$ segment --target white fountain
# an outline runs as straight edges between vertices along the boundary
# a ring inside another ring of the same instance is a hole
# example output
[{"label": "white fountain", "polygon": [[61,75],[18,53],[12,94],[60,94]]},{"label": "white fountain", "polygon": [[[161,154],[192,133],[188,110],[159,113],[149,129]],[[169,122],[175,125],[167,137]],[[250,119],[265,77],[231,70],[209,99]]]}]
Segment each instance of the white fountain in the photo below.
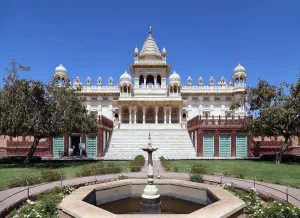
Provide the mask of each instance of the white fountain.
[{"label": "white fountain", "polygon": [[159,148],[152,148],[151,141],[151,137],[149,132],[148,143],[148,147],[146,148],[142,148],[142,150],[146,151],[148,154],[147,175],[147,180],[148,184],[146,186],[143,191],[141,203],[141,213],[148,214],[154,214],[161,213],[161,203],[160,196],[158,192],[158,190],[154,184],[153,162],[152,157],[152,153],[158,149]]}]

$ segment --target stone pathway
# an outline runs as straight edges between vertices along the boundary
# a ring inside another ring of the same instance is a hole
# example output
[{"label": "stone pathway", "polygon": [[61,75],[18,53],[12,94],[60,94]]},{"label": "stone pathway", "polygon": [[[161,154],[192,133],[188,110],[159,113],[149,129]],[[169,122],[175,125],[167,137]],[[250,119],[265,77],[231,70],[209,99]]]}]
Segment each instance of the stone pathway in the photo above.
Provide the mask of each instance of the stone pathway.
[{"label": "stone pathway", "polygon": [[[251,188],[255,186],[256,190],[263,193],[274,196],[281,199],[285,200],[287,199],[286,190],[291,196],[287,198],[289,202],[299,207],[300,207],[300,189],[290,188],[284,186],[262,182],[250,180],[244,180],[227,177],[223,177],[211,175],[205,175],[203,179],[213,182],[220,183],[222,180],[222,183],[229,183],[234,182],[235,186],[245,188]],[[11,208],[19,202],[27,198],[27,187],[17,187],[19,188],[14,188],[0,192],[0,217],[3,217],[3,215],[8,208]],[[111,174],[107,175],[101,175],[88,177],[84,177],[71,179],[63,180],[62,185],[65,186],[70,186],[83,185],[87,183],[93,182],[96,180],[99,182],[105,182],[115,180],[117,180],[120,174]],[[157,177],[159,168],[159,174],[161,178],[172,178],[185,180],[189,180],[189,175],[185,173],[166,172],[161,165],[160,161],[153,161],[154,167],[154,173]],[[61,186],[61,181],[44,184],[30,186],[29,195],[36,195],[54,187],[55,186]],[[123,173],[130,178],[146,178],[146,167],[143,167],[142,172],[132,173]],[[294,199],[298,198],[299,200]]]}]

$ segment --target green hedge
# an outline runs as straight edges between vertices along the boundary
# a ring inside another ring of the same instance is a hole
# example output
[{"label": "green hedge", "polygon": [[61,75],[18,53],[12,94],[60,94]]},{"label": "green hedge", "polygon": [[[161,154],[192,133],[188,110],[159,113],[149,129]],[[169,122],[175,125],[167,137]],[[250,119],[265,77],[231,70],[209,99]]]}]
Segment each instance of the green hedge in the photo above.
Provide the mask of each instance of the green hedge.
[{"label": "green hedge", "polygon": [[[300,163],[300,156],[291,155],[285,154],[283,154],[281,163]],[[265,161],[273,161],[274,163],[276,156],[276,154],[269,154],[267,155],[262,155],[260,158],[260,160]]]},{"label": "green hedge", "polygon": [[[26,157],[27,156],[11,156],[7,157],[4,157],[0,158],[0,164],[22,164],[24,161]],[[41,158],[42,157],[37,156],[33,156],[30,163],[40,163],[42,161]]]},{"label": "green hedge", "polygon": [[139,155],[137,156],[131,161],[130,166],[131,172],[140,172],[142,168],[145,164],[145,159],[143,155]]}]

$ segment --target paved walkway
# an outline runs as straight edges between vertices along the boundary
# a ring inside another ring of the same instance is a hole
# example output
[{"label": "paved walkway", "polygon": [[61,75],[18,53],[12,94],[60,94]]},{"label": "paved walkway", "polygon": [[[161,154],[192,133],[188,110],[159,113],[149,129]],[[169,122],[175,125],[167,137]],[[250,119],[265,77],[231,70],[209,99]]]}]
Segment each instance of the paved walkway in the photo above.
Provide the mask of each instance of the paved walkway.
[{"label": "paved walkway", "polygon": [[[215,183],[229,183],[234,182],[235,186],[245,188],[251,188],[255,186],[256,190],[263,193],[274,196],[283,200],[287,200],[287,196],[286,191],[289,194],[288,201],[296,206],[300,207],[300,190],[293,188],[288,188],[284,186],[262,182],[250,180],[244,180],[227,177],[223,177],[211,175],[205,175],[204,178],[206,180]],[[19,188],[14,188],[0,192],[0,217],[3,217],[3,213],[9,208],[12,207],[19,202],[27,198],[27,187],[17,187]],[[96,181],[101,182],[105,182],[115,180],[117,180],[120,174],[110,174],[108,175],[102,175],[87,177],[85,177],[63,180],[62,183],[63,186],[73,186],[80,185]],[[153,161],[155,176],[160,175],[161,178],[172,178],[185,180],[189,180],[189,175],[185,173],[165,172],[159,161]],[[61,181],[44,184],[30,186],[29,195],[36,195],[54,187],[55,186],[61,186]],[[146,178],[145,171],[146,173],[146,167],[144,167],[141,172],[133,173],[124,173],[130,178]],[[299,200],[294,199],[298,198]]]}]

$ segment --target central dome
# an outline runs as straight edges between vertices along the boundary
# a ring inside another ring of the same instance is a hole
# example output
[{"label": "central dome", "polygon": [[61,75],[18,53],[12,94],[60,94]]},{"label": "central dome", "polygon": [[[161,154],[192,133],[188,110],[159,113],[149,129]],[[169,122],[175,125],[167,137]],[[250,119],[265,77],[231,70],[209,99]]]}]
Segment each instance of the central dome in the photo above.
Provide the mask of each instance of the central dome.
[{"label": "central dome", "polygon": [[161,58],[161,53],[160,53],[157,45],[153,37],[152,36],[152,29],[150,26],[149,31],[149,35],[145,42],[139,55],[139,59],[140,58],[147,56],[155,56],[159,58]]},{"label": "central dome", "polygon": [[62,66],[64,65],[60,64],[57,68],[56,66],[55,73],[58,74],[66,74],[67,71],[65,67]]}]

